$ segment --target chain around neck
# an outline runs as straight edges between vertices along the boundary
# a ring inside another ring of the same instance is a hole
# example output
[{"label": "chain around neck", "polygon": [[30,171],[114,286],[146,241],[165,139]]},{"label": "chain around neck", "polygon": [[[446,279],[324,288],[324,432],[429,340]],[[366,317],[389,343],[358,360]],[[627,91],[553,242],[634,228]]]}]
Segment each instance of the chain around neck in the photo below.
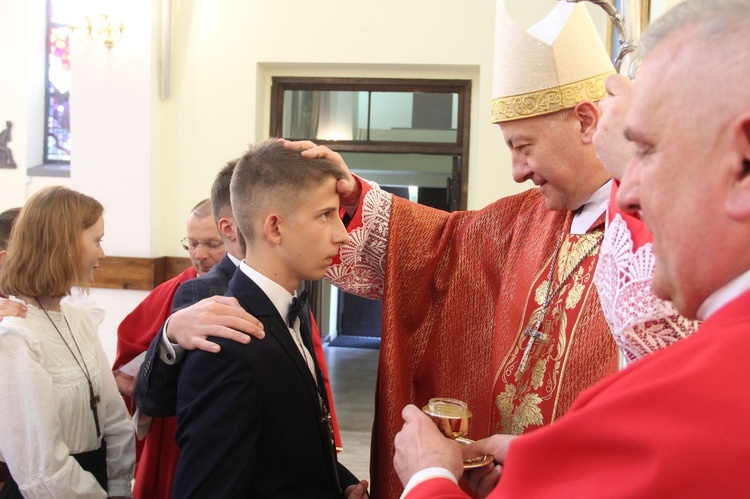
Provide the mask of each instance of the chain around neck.
[{"label": "chain around neck", "polygon": [[81,351],[70,326],[61,308],[60,313],[71,335],[71,337],[80,357],[80,363],[69,344],[65,339],[60,330],[40,301],[37,297],[33,297],[50,322],[73,357],[76,363],[86,379],[89,389],[91,410],[93,412],[97,434],[97,438],[101,437],[101,432],[99,424],[98,416],[96,412],[96,403],[100,400],[98,396],[94,394],[93,386],[90,374]]},{"label": "chain around neck", "polygon": [[91,383],[91,378],[80,349],[74,336],[71,328],[64,314],[60,310],[60,313],[71,335],[71,337],[81,359],[80,362],[74,353],[72,349],[62,334],[60,330],[50,316],[46,309],[42,305],[40,301],[37,297],[33,297],[50,322],[68,349],[89,383]]}]

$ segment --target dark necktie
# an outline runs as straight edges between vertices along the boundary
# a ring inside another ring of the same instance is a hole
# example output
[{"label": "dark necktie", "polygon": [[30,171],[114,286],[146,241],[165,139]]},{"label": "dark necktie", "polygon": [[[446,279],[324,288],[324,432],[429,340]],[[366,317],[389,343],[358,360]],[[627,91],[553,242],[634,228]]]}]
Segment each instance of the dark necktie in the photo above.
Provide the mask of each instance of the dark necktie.
[{"label": "dark necktie", "polygon": [[288,323],[289,327],[293,327],[295,320],[304,306],[307,298],[308,293],[306,290],[301,292],[299,296],[293,297],[291,305],[289,310],[288,317]]}]

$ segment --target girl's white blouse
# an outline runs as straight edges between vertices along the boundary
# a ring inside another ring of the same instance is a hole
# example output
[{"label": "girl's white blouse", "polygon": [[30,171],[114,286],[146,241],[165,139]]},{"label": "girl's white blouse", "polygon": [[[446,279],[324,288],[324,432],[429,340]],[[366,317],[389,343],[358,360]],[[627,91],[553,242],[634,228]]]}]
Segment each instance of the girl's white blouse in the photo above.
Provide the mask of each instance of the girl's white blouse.
[{"label": "girl's white blouse", "polygon": [[[70,455],[98,449],[102,439],[97,438],[87,379],[68,348],[43,311],[33,304],[26,303],[28,310],[26,318],[5,318],[0,324],[0,448],[0,461],[6,462],[23,495],[36,498],[55,497],[108,497],[90,473],[84,471]],[[63,300],[60,312],[48,311],[50,317],[80,362],[80,357],[71,335],[72,331],[90,375],[95,394],[101,398],[96,407],[103,437],[107,444],[107,463],[109,495],[130,497],[135,457],[133,427],[123,401],[118,391],[108,360],[97,335],[97,329],[104,317],[100,309],[85,309]]]}]

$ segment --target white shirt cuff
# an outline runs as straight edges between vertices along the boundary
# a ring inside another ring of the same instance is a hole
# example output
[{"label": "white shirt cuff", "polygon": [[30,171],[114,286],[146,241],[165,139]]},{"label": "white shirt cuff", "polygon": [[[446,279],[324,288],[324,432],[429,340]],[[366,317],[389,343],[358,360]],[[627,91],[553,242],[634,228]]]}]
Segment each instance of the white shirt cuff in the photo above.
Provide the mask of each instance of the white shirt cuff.
[{"label": "white shirt cuff", "polygon": [[162,329],[162,336],[159,348],[159,357],[166,365],[173,365],[178,362],[184,357],[185,351],[179,344],[171,343],[167,335],[167,329],[171,316],[170,316],[165,323]]},{"label": "white shirt cuff", "polygon": [[412,476],[408,482],[401,496],[402,499],[415,487],[419,484],[433,478],[445,478],[450,479],[453,483],[458,484],[458,483],[454,475],[448,469],[437,467],[432,467],[419,471]]},{"label": "white shirt cuff", "polygon": [[137,406],[132,419],[135,430],[136,437],[140,440],[144,439],[150,427],[152,421],[151,417],[140,412]]}]

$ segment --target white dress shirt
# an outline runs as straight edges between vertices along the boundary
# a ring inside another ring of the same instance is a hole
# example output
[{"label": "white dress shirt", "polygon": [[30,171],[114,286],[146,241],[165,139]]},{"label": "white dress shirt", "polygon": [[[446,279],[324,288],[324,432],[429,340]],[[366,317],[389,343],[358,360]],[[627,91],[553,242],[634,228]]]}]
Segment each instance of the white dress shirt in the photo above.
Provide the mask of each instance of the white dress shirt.
[{"label": "white dress shirt", "polygon": [[[244,273],[257,285],[258,285],[275,306],[282,318],[285,324],[285,326],[292,300],[296,293],[293,295],[280,285],[254,269],[242,261],[239,266],[240,270]],[[300,331],[300,320],[298,316],[292,326],[287,325],[287,328],[292,338],[308,366],[313,377],[317,385],[317,378],[315,374],[315,368],[311,353],[307,349],[303,343]]]}]

